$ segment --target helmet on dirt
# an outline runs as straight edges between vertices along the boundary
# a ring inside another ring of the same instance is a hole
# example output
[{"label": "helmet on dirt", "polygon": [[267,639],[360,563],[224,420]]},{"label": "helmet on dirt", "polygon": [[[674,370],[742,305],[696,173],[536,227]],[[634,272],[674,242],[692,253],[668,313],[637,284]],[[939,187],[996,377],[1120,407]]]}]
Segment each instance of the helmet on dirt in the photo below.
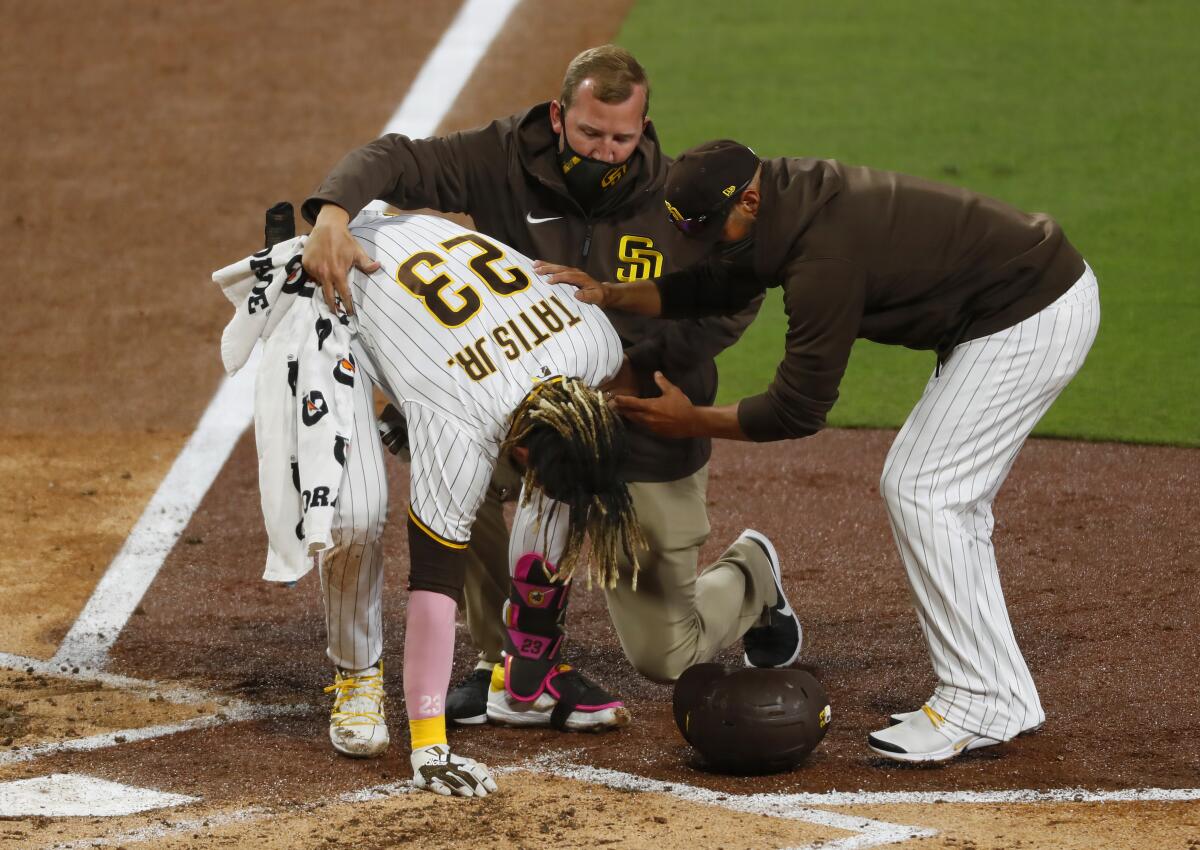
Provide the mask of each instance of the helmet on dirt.
[{"label": "helmet on dirt", "polygon": [[676,683],[673,698],[673,709],[676,722],[685,739],[697,749],[707,764],[718,771],[743,774],[766,773],[790,769],[804,759],[822,740],[831,718],[831,710],[825,690],[809,672],[798,669],[733,668],[718,664],[700,664],[687,669]]}]

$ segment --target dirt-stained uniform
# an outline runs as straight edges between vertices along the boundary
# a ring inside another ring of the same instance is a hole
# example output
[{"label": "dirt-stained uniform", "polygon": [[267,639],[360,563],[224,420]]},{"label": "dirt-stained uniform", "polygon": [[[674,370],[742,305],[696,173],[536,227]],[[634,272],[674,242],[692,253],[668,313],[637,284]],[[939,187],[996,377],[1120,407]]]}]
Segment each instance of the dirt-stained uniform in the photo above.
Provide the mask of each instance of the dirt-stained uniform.
[{"label": "dirt-stained uniform", "polygon": [[[390,134],[346,155],[302,209],[311,223],[324,202],[336,203],[353,215],[375,198],[406,210],[423,208],[470,214],[477,229],[532,257],[579,266],[602,280],[629,281],[655,277],[695,262],[705,250],[676,232],[662,210],[667,163],[650,124],[622,173],[589,214],[570,195],[557,160],[558,137],[551,128],[548,102],[521,114],[497,120],[481,128],[422,141]],[[690,664],[709,659],[752,627],[777,596],[769,560],[758,545],[741,540],[696,578],[698,552],[709,532],[705,501],[709,439],[666,439],[634,430],[625,475],[650,550],[639,555],[642,579],[635,593],[626,580],[606,592],[609,609],[627,656],[641,673],[658,681],[672,681]],[[661,370],[697,404],[711,404],[717,391],[714,356],[737,339],[758,310],[759,298],[735,316],[678,321],[609,314],[642,385],[650,393],[654,369]],[[468,569],[465,594],[468,625],[482,662],[499,662],[505,634],[499,613],[508,595],[507,533],[499,501],[516,482],[496,480],[478,516],[471,540],[477,562]],[[330,654],[357,668],[375,662],[355,649],[330,646]]]}]

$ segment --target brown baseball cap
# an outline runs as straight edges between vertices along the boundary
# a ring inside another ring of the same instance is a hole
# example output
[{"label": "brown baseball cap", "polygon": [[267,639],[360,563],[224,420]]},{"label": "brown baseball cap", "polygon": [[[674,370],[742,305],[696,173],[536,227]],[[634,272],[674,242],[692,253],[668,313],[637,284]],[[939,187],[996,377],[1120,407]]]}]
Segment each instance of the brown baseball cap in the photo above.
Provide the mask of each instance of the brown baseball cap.
[{"label": "brown baseball cap", "polygon": [[760,164],[759,157],[748,147],[733,140],[723,139],[704,143],[681,153],[668,169],[665,198],[667,212],[673,224],[686,235],[701,238],[717,238],[729,210],[752,180]]}]

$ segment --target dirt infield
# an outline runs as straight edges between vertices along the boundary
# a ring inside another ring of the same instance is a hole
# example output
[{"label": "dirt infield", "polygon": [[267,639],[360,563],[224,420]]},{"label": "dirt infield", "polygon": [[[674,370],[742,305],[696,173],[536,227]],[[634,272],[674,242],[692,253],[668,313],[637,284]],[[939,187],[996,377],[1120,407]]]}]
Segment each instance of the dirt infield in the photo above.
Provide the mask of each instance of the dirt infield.
[{"label": "dirt infield", "polygon": [[[586,736],[489,728],[451,732],[456,745],[502,770],[503,795],[488,801],[448,801],[409,791],[400,666],[407,557],[402,521],[387,529],[386,651],[392,749],[378,761],[346,761],[328,748],[321,605],[313,576],[291,589],[261,582],[262,532],[252,436],[244,435],[118,639],[104,675],[48,662],[191,432],[221,379],[216,346],[228,309],[207,274],[259,244],[262,208],[283,197],[299,202],[340,154],[379,131],[456,11],[454,7],[388,2],[360,4],[351,20],[338,2],[168,4],[110,0],[96,4],[6,4],[0,42],[6,200],[0,246],[10,278],[10,360],[0,421],[0,534],[9,544],[0,563],[0,846],[289,847],[789,847],[848,841],[848,846],[1033,847],[1200,847],[1200,803],[1106,797],[1094,792],[1200,788],[1200,643],[1196,642],[1198,550],[1192,515],[1200,499],[1200,451],[1031,440],[996,502],[996,551],[1018,638],[1041,690],[1049,720],[1042,732],[935,769],[907,769],[870,757],[863,741],[890,711],[912,709],[928,696],[934,681],[876,487],[891,432],[838,430],[784,446],[717,445],[711,468],[709,558],[747,525],[771,535],[785,564],[785,583],[807,631],[803,662],[830,691],[835,720],[825,741],[801,769],[772,777],[732,778],[704,772],[672,726],[669,688],[641,680],[623,657],[599,594],[575,593],[569,622],[571,659],[627,699],[636,723],[617,734]],[[569,56],[614,34],[630,2],[593,3],[585,15],[544,0],[521,3],[443,126],[470,126],[552,95]],[[185,806],[104,818],[10,813],[3,809],[8,783],[74,773],[199,799]],[[407,467],[389,463],[392,519],[404,516]],[[870,796],[874,792],[963,792],[949,802]],[[1022,790],[1084,789],[1072,799],[1005,796]],[[465,640],[457,651],[456,677],[471,665]],[[864,792],[841,802],[795,795]]]}]

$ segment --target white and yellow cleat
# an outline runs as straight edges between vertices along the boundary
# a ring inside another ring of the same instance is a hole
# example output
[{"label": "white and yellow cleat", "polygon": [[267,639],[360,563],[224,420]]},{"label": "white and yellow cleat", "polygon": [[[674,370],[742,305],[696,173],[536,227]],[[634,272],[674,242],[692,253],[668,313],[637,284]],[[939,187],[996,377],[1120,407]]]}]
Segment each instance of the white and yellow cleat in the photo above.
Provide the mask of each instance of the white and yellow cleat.
[{"label": "white and yellow cleat", "polygon": [[998,740],[967,731],[948,721],[928,705],[924,705],[920,710],[908,713],[902,721],[868,736],[868,747],[877,754],[896,761],[913,762],[937,762],[952,759],[970,750],[1002,743]]},{"label": "white and yellow cleat", "polygon": [[381,662],[375,666],[355,671],[336,670],[334,683],[323,690],[327,693],[336,693],[330,717],[329,736],[335,750],[350,757],[367,758],[378,756],[386,750],[390,741],[384,714],[383,668]]}]

